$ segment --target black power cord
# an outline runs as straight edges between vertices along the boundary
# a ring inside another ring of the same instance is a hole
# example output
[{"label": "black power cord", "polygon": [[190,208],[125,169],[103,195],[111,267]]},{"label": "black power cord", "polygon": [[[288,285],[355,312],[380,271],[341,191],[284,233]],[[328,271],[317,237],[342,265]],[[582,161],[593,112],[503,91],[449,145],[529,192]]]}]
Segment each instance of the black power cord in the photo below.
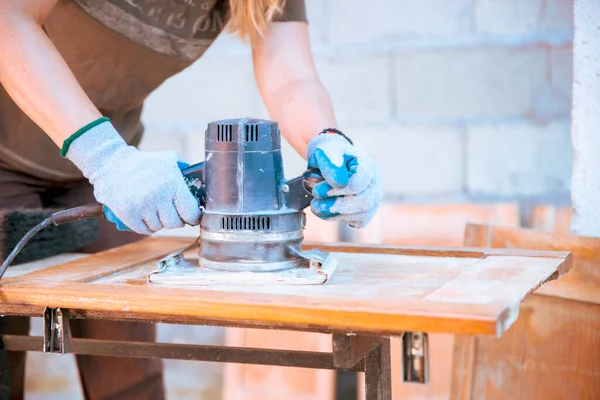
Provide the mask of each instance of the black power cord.
[{"label": "black power cord", "polygon": [[38,224],[27,233],[17,244],[3,262],[0,271],[0,281],[6,272],[6,271],[27,243],[38,233],[45,228],[50,225],[58,226],[65,223],[102,216],[104,215],[103,204],[95,203],[65,210],[54,213],[43,221]]}]

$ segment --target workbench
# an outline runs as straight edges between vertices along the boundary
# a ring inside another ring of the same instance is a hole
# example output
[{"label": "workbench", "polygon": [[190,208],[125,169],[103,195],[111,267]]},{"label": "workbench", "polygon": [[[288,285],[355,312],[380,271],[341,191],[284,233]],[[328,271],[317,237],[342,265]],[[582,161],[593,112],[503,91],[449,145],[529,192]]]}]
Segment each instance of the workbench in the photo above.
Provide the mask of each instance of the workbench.
[{"label": "workbench", "polygon": [[[304,244],[305,249],[315,248],[334,253],[340,265],[327,284],[306,286],[230,286],[183,288],[147,284],[147,275],[155,269],[158,260],[193,243],[191,238],[156,237],[88,256],[76,255],[10,267],[0,287],[0,314],[44,317],[44,337],[6,335],[2,338],[4,349],[18,351],[43,351],[47,353],[156,358],[270,365],[366,372],[366,400],[391,400],[390,337],[400,336],[407,332],[434,332],[501,337],[517,319],[521,302],[546,281],[559,278],[571,268],[571,255],[564,252],[466,248],[423,248],[392,246],[358,246],[347,244]],[[71,338],[67,321],[72,318],[80,318],[306,331],[332,334],[332,353],[163,343],[129,342]],[[195,258],[195,252],[185,256]]]}]

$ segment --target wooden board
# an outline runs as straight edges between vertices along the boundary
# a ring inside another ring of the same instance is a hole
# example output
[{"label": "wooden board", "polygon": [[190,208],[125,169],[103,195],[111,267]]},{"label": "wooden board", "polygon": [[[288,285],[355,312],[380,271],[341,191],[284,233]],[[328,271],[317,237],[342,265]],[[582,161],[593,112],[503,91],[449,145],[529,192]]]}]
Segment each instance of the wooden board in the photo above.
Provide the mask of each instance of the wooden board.
[{"label": "wooden board", "polygon": [[36,261],[15,265],[8,268],[3,277],[3,280],[20,276],[29,273],[41,270],[56,265],[61,264],[87,256],[87,254],[75,253],[65,253]]},{"label": "wooden board", "polygon": [[457,336],[453,374],[454,382],[451,400],[476,400],[481,399],[496,400],[531,399],[558,400],[571,399],[596,399],[600,390],[600,370],[597,363],[600,358],[600,306],[553,297],[532,295],[523,303],[520,317],[512,328],[500,339],[491,339],[483,337]]},{"label": "wooden board", "polygon": [[[502,338],[458,336],[456,341],[453,377],[452,399],[470,400],[481,399],[545,399],[552,400],[597,398],[600,391],[600,370],[598,362],[600,355],[600,308],[597,293],[598,287],[594,272],[600,253],[600,239],[568,235],[562,235],[528,229],[517,229],[478,225],[469,225],[466,230],[465,246],[487,246],[513,248],[558,249],[574,252],[574,267],[564,278],[541,288],[521,304],[521,317]],[[578,286],[582,292],[577,294]]]},{"label": "wooden board", "polygon": [[492,248],[544,250],[568,251],[574,255],[573,269],[561,280],[549,283],[538,289],[535,293],[600,304],[600,238],[595,238],[566,234],[561,234],[531,229],[494,226],[475,224],[468,224],[465,231],[465,245],[470,246],[477,245]]},{"label": "wooden board", "polygon": [[[491,203],[458,202],[457,203],[423,204],[384,204],[372,222],[365,228],[357,231],[358,240],[362,243],[377,244],[435,246],[462,246],[464,238],[464,231],[466,223],[488,223],[515,227],[520,225],[519,205],[513,202]],[[402,382],[401,349],[401,338],[391,338],[392,366],[392,400],[449,399],[451,387],[451,374],[454,345],[454,334],[432,333],[429,336],[429,382],[425,384],[412,384]],[[364,374],[359,374],[358,400],[364,399]]]},{"label": "wooden board", "polygon": [[134,314],[137,319],[158,322],[171,319],[178,319],[192,323],[225,323],[334,332],[363,332],[397,334],[407,330],[416,331],[501,335],[516,319],[520,303],[531,292],[548,280],[561,276],[571,268],[569,254],[560,252],[520,252],[490,251],[478,249],[406,248],[391,246],[306,245],[335,253],[339,260],[338,271],[325,286],[301,286],[183,288],[146,285],[143,281],[158,259],[190,244],[192,239],[164,238],[148,239],[3,281],[0,291],[0,310],[6,305],[50,306],[102,312],[107,317]]}]

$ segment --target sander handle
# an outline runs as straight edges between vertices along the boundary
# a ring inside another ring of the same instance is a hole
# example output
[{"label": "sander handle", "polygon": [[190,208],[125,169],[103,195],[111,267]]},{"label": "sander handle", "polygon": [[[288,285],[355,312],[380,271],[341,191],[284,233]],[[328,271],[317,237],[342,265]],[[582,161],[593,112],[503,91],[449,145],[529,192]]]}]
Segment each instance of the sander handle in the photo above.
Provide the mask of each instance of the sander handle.
[{"label": "sander handle", "polygon": [[306,191],[308,191],[312,196],[312,191],[315,186],[320,182],[325,181],[319,169],[315,167],[310,167],[302,174],[303,180],[303,185]]},{"label": "sander handle", "polygon": [[179,166],[187,186],[191,193],[198,200],[200,207],[205,207],[206,202],[205,173],[205,161],[192,165],[186,165],[180,164]]},{"label": "sander handle", "polygon": [[286,182],[285,188],[284,199],[286,205],[292,209],[298,210],[302,210],[308,207],[313,199],[312,191],[316,184],[324,180],[318,168],[309,168],[301,175],[291,180]]},{"label": "sander handle", "polygon": [[76,221],[91,218],[100,217],[105,215],[105,210],[103,205],[99,203],[94,203],[92,204],[84,205],[69,209],[56,212],[51,215],[51,223],[57,226],[62,224]]}]

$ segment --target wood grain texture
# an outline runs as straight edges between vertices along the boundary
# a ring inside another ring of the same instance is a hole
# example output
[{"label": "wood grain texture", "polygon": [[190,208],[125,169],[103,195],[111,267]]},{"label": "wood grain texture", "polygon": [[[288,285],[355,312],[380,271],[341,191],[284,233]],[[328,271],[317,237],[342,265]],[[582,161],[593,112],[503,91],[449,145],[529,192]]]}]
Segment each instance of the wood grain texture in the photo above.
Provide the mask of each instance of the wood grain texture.
[{"label": "wood grain texture", "polygon": [[[150,238],[143,241],[10,279],[0,287],[0,303],[11,305],[20,304],[113,312],[146,314],[158,321],[164,318],[186,318],[191,321],[228,321],[249,324],[258,323],[294,327],[316,326],[333,331],[382,333],[411,331],[498,335],[510,326],[514,318],[515,305],[535,287],[569,268],[569,263],[562,253],[555,253],[555,257],[489,256],[483,259],[451,256],[442,257],[439,249],[437,257],[368,253],[362,248],[360,253],[336,253],[340,263],[338,270],[328,284],[316,286],[228,287],[198,289],[126,284],[132,273],[143,276],[154,269],[156,260],[170,251],[187,246],[190,240],[167,238]],[[489,289],[508,277],[498,269],[508,269],[515,278],[505,290],[490,295]],[[329,246],[339,251],[342,246]]]},{"label": "wood grain texture", "polygon": [[487,399],[491,400],[534,399],[560,400],[565,399],[594,399],[600,392],[600,370],[597,363],[600,358],[600,305],[580,302],[553,297],[532,295],[523,303],[520,317],[511,329],[500,339],[458,336],[455,354],[454,384],[451,398],[464,400]]},{"label": "wood grain texture", "polygon": [[[145,341],[122,341],[79,338],[71,338],[69,342],[68,353],[84,355],[137,358],[152,358],[214,362],[235,363],[257,365],[275,365],[287,368],[330,369],[328,370],[340,369],[334,363],[332,354],[325,352],[319,352],[297,351],[285,349],[280,350],[270,349],[260,349],[245,347],[206,345],[149,342]],[[34,351],[41,352],[44,345],[44,336],[3,335],[5,349],[13,351]],[[346,369],[356,371],[365,369],[362,362]]]},{"label": "wood grain texture", "polygon": [[573,256],[573,266],[569,273],[561,279],[554,282],[550,282],[537,290],[537,294],[554,296],[581,301],[600,303],[600,256],[600,238],[595,238],[548,232],[524,228],[501,227],[475,224],[468,224],[465,231],[465,245],[470,246],[477,245],[494,248],[504,248],[510,251],[514,249],[528,249],[540,251],[569,251]]},{"label": "wood grain texture", "polygon": [[57,255],[40,260],[11,266],[6,271],[2,279],[2,282],[7,279],[14,278],[26,274],[41,270],[57,264],[63,264],[70,261],[85,257],[87,254],[67,253],[65,254]]},{"label": "wood grain texture", "polygon": [[[498,203],[486,204],[465,202],[452,204],[385,204],[370,225],[358,231],[358,240],[363,243],[373,243],[397,246],[462,246],[464,238],[464,228],[467,223],[491,223],[507,226],[520,226],[519,207],[517,203]],[[430,379],[426,385],[419,385],[402,382],[401,349],[401,338],[391,338],[392,360],[393,400],[445,400],[449,398],[451,385],[451,376],[449,372],[453,366],[454,334],[429,333]],[[364,389],[364,375],[359,373],[359,386]],[[364,390],[359,388],[358,397],[364,400]],[[482,253],[479,257],[486,257]]]},{"label": "wood grain texture", "polygon": [[358,244],[336,243],[325,243],[305,242],[303,248],[307,250],[315,248],[330,252],[359,253],[415,256],[438,257],[484,258],[491,256],[516,256],[562,258],[567,259],[572,255],[566,251],[551,251],[523,249],[484,248],[464,247],[448,247],[426,246],[389,245],[373,244],[368,245]]},{"label": "wood grain texture", "polygon": [[[520,247],[547,250],[557,249],[574,252],[574,267],[564,278],[538,290],[522,303],[519,320],[500,338],[458,336],[456,342],[453,375],[452,399],[470,400],[481,399],[588,399],[597,398],[600,388],[600,369],[597,364],[600,357],[600,305],[592,290],[597,287],[595,282],[594,265],[600,254],[600,239],[568,235],[562,235],[528,229],[517,229],[475,225],[469,225],[466,230],[465,245],[469,246]],[[577,294],[578,286],[582,291]]]}]

